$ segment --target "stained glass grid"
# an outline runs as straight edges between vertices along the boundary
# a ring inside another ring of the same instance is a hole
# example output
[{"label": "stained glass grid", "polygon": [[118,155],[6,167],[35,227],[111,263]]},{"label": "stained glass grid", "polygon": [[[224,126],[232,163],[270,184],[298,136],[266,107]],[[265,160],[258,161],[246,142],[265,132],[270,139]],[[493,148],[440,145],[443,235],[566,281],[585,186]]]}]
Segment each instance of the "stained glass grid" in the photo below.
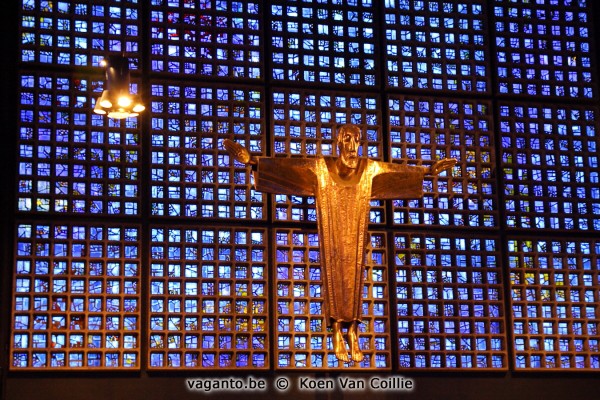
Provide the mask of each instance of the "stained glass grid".
[{"label": "stained glass grid", "polygon": [[[16,229],[9,352],[12,371],[67,370],[134,370],[143,369],[388,370],[398,363],[400,369],[438,370],[599,371],[598,336],[599,241],[582,236],[600,230],[596,61],[593,57],[592,1],[524,0],[457,2],[394,0],[326,0],[247,2],[224,0],[121,0],[63,1],[21,0],[17,6],[19,19],[17,188]],[[253,190],[249,168],[231,160],[221,144],[225,137],[239,141],[256,156],[307,157],[335,154],[333,134],[344,123],[358,124],[366,134],[362,156],[428,167],[441,157],[457,157],[458,166],[436,178],[426,177],[422,200],[371,203],[370,225],[387,232],[373,232],[368,252],[361,345],[368,356],[362,364],[340,364],[332,353],[330,337],[323,320],[318,234],[293,228],[297,225],[315,227],[315,200],[311,197],[273,195],[270,206],[265,195]],[[105,82],[98,65],[109,52],[124,52],[131,60],[134,93],[143,72],[151,116],[117,121],[92,113]],[[138,220],[147,206],[150,214],[149,281],[140,284],[141,240]],[[148,323],[140,334],[141,287],[147,287]],[[148,156],[142,157],[140,120],[149,122]],[[505,251],[511,280],[502,284],[498,264]],[[504,249],[499,249],[502,231],[520,229]],[[397,232],[405,224],[428,229],[421,235]],[[152,195],[141,199],[141,175],[148,178]],[[388,300],[388,274],[395,273],[396,295]],[[147,44],[139,46],[142,20],[148,30]],[[149,71],[139,71],[141,54],[147,54]],[[268,278],[267,263],[275,260],[277,276]],[[498,88],[491,88],[489,63],[493,64]],[[554,238],[557,229],[561,235],[579,232],[577,239]],[[515,102],[524,95],[539,100],[525,105]],[[510,301],[512,316],[503,316],[503,303]],[[181,220],[200,217],[201,228]],[[491,95],[503,97],[493,111]],[[148,343],[140,361],[139,343]],[[522,239],[534,228],[536,239]],[[505,321],[512,332],[507,345]],[[381,98],[380,88],[395,94]],[[503,301],[502,286],[512,297]],[[495,144],[492,125],[500,130]],[[386,266],[395,257],[395,271]],[[496,187],[501,172],[504,188]],[[484,237],[470,235],[473,227]]]},{"label": "stained glass grid", "polygon": [[230,87],[175,83],[154,83],[151,88],[152,93],[151,108],[152,115],[151,174],[152,192],[151,213],[156,216],[237,219],[264,219],[265,200],[262,194],[254,190],[250,182],[250,170],[240,163],[234,161],[225,150],[222,143],[224,139],[231,139],[245,146],[254,155],[264,155],[265,148],[263,133],[264,127],[264,96],[262,90],[250,87]]},{"label": "stained glass grid", "polygon": [[17,226],[16,249],[16,270],[14,275],[11,342],[10,355],[12,362],[10,368],[14,370],[66,369],[140,369],[139,343],[140,339],[140,262],[139,227],[134,225],[100,224],[62,224],[22,223]]},{"label": "stained glass grid", "polygon": [[579,239],[508,238],[508,252],[510,272],[512,323],[515,369],[520,370],[591,370],[598,371],[600,367],[600,356],[598,330],[600,323],[600,313],[598,306],[600,299],[600,241]]},{"label": "stained glass grid", "polygon": [[507,226],[511,228],[566,230],[600,230],[600,180],[598,122],[598,107],[539,104],[530,103],[526,105],[502,102],[499,106],[500,130],[502,145],[502,167],[505,181],[504,194]]},{"label": "stained glass grid", "polygon": [[88,76],[32,73],[20,75],[20,84],[18,156],[18,172],[17,205],[20,212],[87,214],[122,215],[139,215],[140,155],[139,125],[136,118],[130,118],[121,123],[93,113],[93,100],[102,92],[102,83]]},{"label": "stained glass grid", "polygon": [[151,255],[149,328],[150,342],[148,351],[149,369],[239,369],[269,369],[269,308],[267,290],[268,275],[267,264],[268,257],[266,231],[262,229],[204,227],[200,228],[182,227],[151,227]]},{"label": "stained glass grid", "polygon": [[430,1],[392,0],[385,2],[385,61],[386,85],[391,88],[418,89],[430,89],[443,91],[489,93],[490,85],[486,31],[487,27],[487,9],[485,1],[444,2],[435,0]]},{"label": "stained glass grid", "polygon": [[251,1],[207,0],[192,1],[184,0],[151,0],[151,71],[214,77],[257,79],[262,78],[263,58],[261,47],[263,43],[261,2]]},{"label": "stained glass grid", "polygon": [[492,228],[498,225],[497,181],[494,173],[495,157],[492,110],[488,101],[402,96],[390,96],[388,100],[391,159],[411,165],[420,164],[428,168],[436,161],[447,157],[457,159],[457,165],[451,170],[440,173],[437,177],[425,176],[424,185],[424,195],[422,199],[393,201],[394,224],[403,224],[462,227],[479,227]]},{"label": "stained glass grid", "polygon": [[591,3],[585,0],[571,1],[539,0],[535,2],[495,0],[494,5],[494,30],[496,51],[498,91],[502,94],[546,96],[574,98],[596,98],[597,84],[592,76],[596,67],[592,65],[592,59],[590,43],[593,32],[591,25],[592,16]]},{"label": "stained glass grid", "polygon": [[312,369],[327,370],[355,369],[363,370],[389,370],[391,366],[391,341],[389,332],[388,285],[388,274],[386,254],[386,232],[370,232],[370,244],[367,248],[362,312],[363,318],[359,326],[359,344],[366,358],[360,363],[352,362],[346,363],[338,361],[332,349],[331,333],[328,329],[324,314],[323,271],[321,267],[318,234],[313,231],[305,231],[294,229],[276,229],[275,234],[276,269],[275,290],[276,312],[277,318],[274,339],[277,345],[275,356],[277,363],[275,370],[308,370]]},{"label": "stained glass grid", "polygon": [[139,62],[140,25],[138,0],[115,0],[72,1],[22,0],[20,10],[21,23],[20,28],[20,56],[22,62],[43,63],[70,66],[98,66],[108,52],[116,52],[125,53],[133,60],[132,69],[136,69]]},{"label": "stained glass grid", "polygon": [[504,370],[508,368],[500,251],[497,239],[493,237],[456,236],[432,234],[415,234],[395,233],[394,238],[394,257],[396,284],[395,302],[397,317],[398,344],[399,345],[399,369],[482,370]]},{"label": "stained glass grid", "polygon": [[[335,137],[338,130],[343,124],[355,124],[361,127],[363,144],[359,151],[359,155],[377,160],[382,160],[381,119],[381,109],[378,97],[365,94],[351,94],[339,92],[283,89],[276,89],[273,94],[271,106],[273,123],[273,148],[272,153],[275,157],[279,156],[292,157],[334,156],[338,154],[335,145]],[[302,221],[316,221],[315,198],[310,197],[274,195],[275,220]],[[370,219],[372,223],[384,223],[386,219],[384,201],[373,200],[371,204]]]},{"label": "stained glass grid", "polygon": [[314,2],[274,0],[270,4],[271,21],[270,26],[270,53],[272,57],[272,77],[274,81],[334,85],[351,85],[355,87],[374,87],[378,79],[376,67],[376,49],[377,40],[374,34],[374,6],[372,0],[327,0]]}]

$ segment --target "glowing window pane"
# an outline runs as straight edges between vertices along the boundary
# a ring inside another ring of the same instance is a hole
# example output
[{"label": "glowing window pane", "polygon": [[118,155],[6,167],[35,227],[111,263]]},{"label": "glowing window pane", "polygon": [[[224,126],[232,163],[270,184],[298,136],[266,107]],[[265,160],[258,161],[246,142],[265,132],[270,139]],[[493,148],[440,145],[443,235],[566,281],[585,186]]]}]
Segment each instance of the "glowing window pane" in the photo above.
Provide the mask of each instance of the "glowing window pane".
[{"label": "glowing window pane", "polygon": [[248,2],[205,0],[194,2],[184,0],[163,2],[158,0],[152,0],[150,15],[152,70],[177,74],[185,74],[226,77],[231,79],[242,78],[258,79],[262,77],[262,27],[258,24],[261,18],[260,4],[256,2]]},{"label": "glowing window pane", "polygon": [[[21,266],[15,275],[15,286],[27,290],[27,297],[15,295],[15,307],[12,313],[15,328],[11,337],[12,369],[42,369],[64,368],[87,369],[136,369],[140,368],[139,357],[140,314],[139,271],[140,260],[137,255],[139,227],[108,225],[53,225],[19,224],[16,239],[19,248],[29,250],[16,252],[17,264]],[[106,258],[92,253],[82,254],[77,250],[80,246],[89,248],[92,244],[107,251],[111,247],[120,249],[119,256]],[[65,248],[58,254],[46,254],[45,248]],[[95,293],[95,286],[107,288]],[[117,349],[117,354],[108,352]],[[31,291],[32,282],[36,287]]]},{"label": "glowing window pane", "polygon": [[19,123],[18,152],[18,185],[17,202],[18,210],[24,212],[127,215],[137,215],[139,211],[139,156],[140,152],[139,133],[136,118],[130,118],[122,122],[116,122],[93,113],[90,99],[98,96],[102,88],[97,81],[80,78],[70,78],[60,75],[35,75],[21,75],[20,92],[23,100],[19,106],[21,118]]},{"label": "glowing window pane", "polygon": [[38,0],[23,1],[20,10],[21,24],[20,29],[22,40],[20,45],[21,53],[21,61],[80,66],[98,66],[103,58],[110,52],[125,52],[135,61],[133,66],[134,70],[139,63],[140,41],[139,0],[123,0],[116,3],[100,1],[92,2],[57,2]]},{"label": "glowing window pane", "polygon": [[[267,298],[266,233],[264,229],[221,228],[199,229],[169,226],[151,228],[153,251],[152,255],[153,273],[151,277],[150,343],[149,354],[151,369],[189,368],[214,368],[223,369],[246,368],[268,369],[269,333],[268,303]],[[230,274],[233,267],[236,271],[235,275]],[[252,254],[251,258],[241,254]],[[158,251],[159,248],[171,251]]]},{"label": "glowing window pane", "polygon": [[318,83],[330,85],[351,85],[361,87],[373,87],[376,83],[376,72],[375,55],[376,41],[374,21],[374,7],[372,2],[347,2],[342,5],[338,1],[300,2],[289,2],[278,0],[272,2],[268,11],[273,18],[270,24],[273,68],[272,77],[275,81]]},{"label": "glowing window pane", "polygon": [[499,108],[502,146],[502,167],[505,185],[504,189],[505,205],[507,213],[507,226],[514,228],[580,230],[600,230],[600,193],[599,180],[600,172],[597,130],[597,108],[568,106],[501,104]]},{"label": "glowing window pane", "polygon": [[492,133],[492,117],[489,103],[480,101],[450,100],[405,96],[392,96],[388,101],[389,108],[391,156],[393,160],[399,160],[410,165],[420,164],[428,166],[443,158],[454,158],[458,160],[456,166],[450,171],[443,172],[436,177],[424,177],[424,198],[413,200],[393,200],[394,212],[394,224],[448,225],[458,227],[493,227],[498,225],[496,190],[496,180],[492,173],[494,164],[494,137]]},{"label": "glowing window pane", "polygon": [[498,86],[499,93],[527,95],[581,98],[593,98],[596,93],[597,86],[592,76],[594,69],[590,45],[592,13],[590,9],[591,2],[582,1],[576,2],[564,2],[541,0],[535,2],[535,6],[527,2],[512,2],[503,5],[500,0],[496,0],[493,9],[495,19],[493,28],[495,32]]},{"label": "glowing window pane", "polygon": [[427,89],[469,92],[490,92],[490,82],[487,64],[488,53],[486,49],[489,44],[486,36],[487,24],[485,12],[486,1],[454,2],[424,1],[401,1],[395,2],[385,1],[385,57],[386,85],[390,87],[400,87],[414,89]]},{"label": "glowing window pane", "polygon": [[247,147],[254,156],[264,155],[264,108],[262,91],[242,87],[236,87],[154,84],[152,88],[152,151],[151,155],[152,203],[152,215],[176,217],[196,217],[238,219],[264,219],[265,198],[262,194],[254,190],[250,183],[250,173],[243,164],[234,161],[225,150],[222,143],[224,139],[232,139]]},{"label": "glowing window pane", "polygon": [[495,238],[455,237],[414,234],[395,234],[394,239],[395,247],[396,299],[397,325],[400,368],[458,369],[507,369],[506,337],[503,314],[502,283],[497,242]]},{"label": "glowing window pane", "polygon": [[508,239],[508,254],[509,258],[513,336],[517,369],[566,369],[599,370],[598,326],[600,319],[596,306],[599,293],[598,286],[585,285],[585,280],[598,283],[600,277],[598,269],[599,264],[600,242],[596,240],[592,241],[578,240]]}]

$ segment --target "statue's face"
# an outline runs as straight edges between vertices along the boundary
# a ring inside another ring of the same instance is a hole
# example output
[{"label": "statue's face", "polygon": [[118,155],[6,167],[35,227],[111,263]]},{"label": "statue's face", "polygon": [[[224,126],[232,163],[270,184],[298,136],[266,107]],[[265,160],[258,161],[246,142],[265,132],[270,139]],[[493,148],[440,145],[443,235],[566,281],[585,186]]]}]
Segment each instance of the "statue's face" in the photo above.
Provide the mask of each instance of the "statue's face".
[{"label": "statue's face", "polygon": [[360,138],[361,134],[359,129],[344,129],[339,133],[338,142],[338,146],[340,153],[340,158],[344,165],[349,168],[354,169],[358,166],[358,149],[360,142]]}]

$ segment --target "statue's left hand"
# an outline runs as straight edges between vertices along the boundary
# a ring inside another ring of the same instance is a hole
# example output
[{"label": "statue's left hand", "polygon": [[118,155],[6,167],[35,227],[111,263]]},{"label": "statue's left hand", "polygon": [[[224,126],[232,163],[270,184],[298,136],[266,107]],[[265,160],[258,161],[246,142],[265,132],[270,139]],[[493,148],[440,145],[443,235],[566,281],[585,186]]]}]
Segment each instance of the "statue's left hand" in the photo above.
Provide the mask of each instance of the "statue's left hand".
[{"label": "statue's left hand", "polygon": [[445,170],[451,169],[457,162],[458,161],[454,158],[446,158],[436,162],[435,164],[431,166],[429,170],[429,174],[434,175],[434,176]]},{"label": "statue's left hand", "polygon": [[248,150],[244,147],[238,143],[228,139],[223,140],[223,144],[228,153],[236,160],[244,164],[253,164],[256,162],[252,158]]}]

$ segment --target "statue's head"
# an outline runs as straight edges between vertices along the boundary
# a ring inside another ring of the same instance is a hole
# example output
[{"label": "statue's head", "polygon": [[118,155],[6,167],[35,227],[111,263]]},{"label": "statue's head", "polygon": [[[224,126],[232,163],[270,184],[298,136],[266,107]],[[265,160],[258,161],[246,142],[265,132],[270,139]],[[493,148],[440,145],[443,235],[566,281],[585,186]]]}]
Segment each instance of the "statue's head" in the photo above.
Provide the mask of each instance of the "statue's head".
[{"label": "statue's head", "polygon": [[348,168],[355,169],[358,165],[358,150],[361,140],[361,132],[358,126],[350,124],[345,124],[339,130],[337,136],[337,144],[339,157],[344,165]]}]

